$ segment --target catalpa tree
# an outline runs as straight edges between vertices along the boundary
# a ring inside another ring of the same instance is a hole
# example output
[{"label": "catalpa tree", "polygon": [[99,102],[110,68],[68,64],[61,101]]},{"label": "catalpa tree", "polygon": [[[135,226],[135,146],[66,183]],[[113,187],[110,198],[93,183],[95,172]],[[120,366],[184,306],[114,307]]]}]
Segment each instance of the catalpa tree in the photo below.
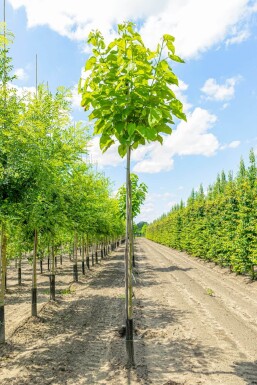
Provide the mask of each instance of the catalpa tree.
[{"label": "catalpa tree", "polygon": [[82,105],[86,111],[90,112],[89,119],[94,121],[94,134],[100,135],[100,148],[104,152],[117,141],[119,145],[118,150],[120,157],[127,157],[126,180],[127,197],[126,202],[126,242],[125,255],[126,339],[129,341],[133,340],[132,287],[132,216],[130,168],[131,151],[142,145],[154,141],[164,142],[162,134],[171,134],[170,125],[174,124],[174,117],[186,120],[182,104],[176,97],[171,86],[178,85],[178,79],[171,67],[172,61],[182,63],[182,59],[175,54],[174,37],[165,33],[155,51],[147,48],[132,22],[126,22],[118,26],[118,36],[107,46],[100,31],[94,31],[89,34],[88,43],[92,45],[92,56],[86,61],[85,70],[88,76],[84,79],[80,79],[79,86],[79,91],[82,95]]}]

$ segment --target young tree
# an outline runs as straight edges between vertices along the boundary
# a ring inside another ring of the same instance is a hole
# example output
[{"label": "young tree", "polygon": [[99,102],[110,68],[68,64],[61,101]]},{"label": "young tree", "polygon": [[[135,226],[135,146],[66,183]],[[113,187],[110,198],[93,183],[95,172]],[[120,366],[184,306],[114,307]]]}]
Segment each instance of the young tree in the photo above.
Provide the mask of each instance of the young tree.
[{"label": "young tree", "polygon": [[1,32],[0,45],[0,206],[1,240],[0,275],[0,344],[5,342],[5,322],[4,307],[6,283],[6,263],[7,235],[6,231],[7,225],[13,215],[13,206],[18,200],[23,187],[21,184],[22,180],[18,178],[12,163],[14,152],[19,150],[20,147],[16,145],[17,141],[16,135],[18,132],[18,126],[21,112],[23,108],[23,104],[19,102],[16,91],[10,84],[14,78],[11,74],[12,68],[11,59],[9,56],[9,44],[13,37],[11,33],[7,31],[5,23],[0,23]]},{"label": "young tree", "polygon": [[163,142],[162,133],[171,134],[170,124],[174,124],[173,117],[186,120],[182,104],[176,97],[170,85],[178,85],[178,80],[170,65],[171,61],[182,62],[184,61],[175,55],[174,37],[164,34],[155,51],[148,49],[145,45],[140,35],[135,29],[134,23],[127,22],[118,26],[118,36],[107,47],[101,32],[95,31],[90,33],[88,41],[93,47],[93,54],[87,61],[85,67],[88,75],[86,79],[81,79],[79,85],[79,91],[82,95],[82,105],[86,111],[92,109],[89,118],[94,121],[94,133],[100,135],[100,148],[105,151],[118,140],[118,151],[121,157],[127,157],[126,175],[126,236],[125,259],[125,288],[126,336],[127,341],[133,341],[132,281],[132,200],[130,178],[130,169],[131,151],[140,145],[144,145],[148,142],[156,141]]},{"label": "young tree", "polygon": [[[139,185],[139,179],[137,175],[131,173],[130,177],[131,191],[132,214],[132,224],[135,217],[140,214],[140,209],[145,200],[148,189],[146,184],[142,182]],[[124,219],[126,218],[126,199],[127,191],[126,186],[124,183],[119,189],[117,194],[117,198],[119,203],[120,216]],[[132,238],[132,248],[133,246],[132,255],[132,262],[134,268],[135,266],[134,243]],[[134,239],[134,231],[132,231],[132,236]]]}]

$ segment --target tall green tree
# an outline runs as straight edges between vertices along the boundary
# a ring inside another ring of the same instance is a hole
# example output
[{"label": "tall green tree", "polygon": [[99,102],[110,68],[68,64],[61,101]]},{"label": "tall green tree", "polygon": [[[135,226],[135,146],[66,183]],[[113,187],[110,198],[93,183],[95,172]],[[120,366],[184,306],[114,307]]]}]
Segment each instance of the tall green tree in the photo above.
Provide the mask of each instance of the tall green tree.
[{"label": "tall green tree", "polygon": [[[176,97],[170,85],[178,85],[178,80],[171,67],[171,61],[182,62],[184,61],[175,55],[174,38],[170,35],[164,34],[155,52],[146,47],[140,35],[135,29],[135,25],[130,22],[118,25],[118,36],[107,47],[101,32],[95,31],[90,33],[88,41],[93,47],[93,55],[86,61],[85,70],[89,72],[87,78],[80,80],[79,91],[82,95],[82,105],[86,111],[91,110],[89,118],[94,121],[94,133],[100,135],[100,148],[105,151],[118,140],[118,151],[121,157],[127,157],[126,175],[126,223],[125,272],[125,291],[126,341],[133,341],[132,277],[132,199],[130,179],[130,167],[131,151],[140,145],[144,145],[148,142],[156,141],[163,142],[162,133],[167,134],[171,133],[170,125],[174,123],[173,117],[186,120],[182,104]],[[133,358],[130,349],[129,356],[130,362]]]},{"label": "tall green tree", "polygon": [[21,180],[18,178],[12,163],[11,154],[13,154],[13,149],[18,149],[16,137],[20,118],[24,105],[20,103],[15,88],[10,85],[15,78],[11,75],[12,67],[12,62],[9,53],[9,44],[14,36],[7,30],[5,23],[0,23],[1,32],[0,45],[0,211],[1,233],[1,247],[0,270],[0,344],[5,342],[5,318],[4,309],[6,281],[6,261],[7,239],[6,229],[10,220],[15,216],[13,208],[19,198],[22,189]]}]

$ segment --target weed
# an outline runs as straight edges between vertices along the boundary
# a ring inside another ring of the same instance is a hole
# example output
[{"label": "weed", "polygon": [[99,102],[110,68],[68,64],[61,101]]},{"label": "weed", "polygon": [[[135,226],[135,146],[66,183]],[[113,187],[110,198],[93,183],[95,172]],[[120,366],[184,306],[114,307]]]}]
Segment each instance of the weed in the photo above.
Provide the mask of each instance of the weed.
[{"label": "weed", "polygon": [[214,292],[211,288],[207,288],[206,290],[206,294],[210,296],[214,296]]}]

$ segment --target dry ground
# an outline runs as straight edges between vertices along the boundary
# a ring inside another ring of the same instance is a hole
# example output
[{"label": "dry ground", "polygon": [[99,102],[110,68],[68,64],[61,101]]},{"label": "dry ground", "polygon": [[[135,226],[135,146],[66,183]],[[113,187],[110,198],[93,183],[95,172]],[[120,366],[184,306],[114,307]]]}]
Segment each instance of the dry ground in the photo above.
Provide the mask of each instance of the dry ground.
[{"label": "dry ground", "polygon": [[[59,288],[71,287],[75,291],[71,294],[57,296],[57,303],[44,303],[47,299],[46,291],[48,284],[47,277],[40,277],[41,293],[40,299],[42,308],[38,319],[30,319],[24,324],[30,310],[30,294],[26,286],[19,290],[12,282],[7,297],[7,329],[8,344],[0,349],[0,385],[40,384],[65,385],[99,384],[123,385],[136,384],[173,385],[177,384],[192,385],[257,385],[257,282],[252,283],[246,278],[236,276],[223,269],[144,239],[139,239],[137,243],[137,267],[135,271],[135,325],[136,329],[135,342],[135,369],[129,370],[126,366],[126,356],[124,340],[120,337],[117,331],[123,320],[124,306],[124,287],[123,248],[119,249],[86,274],[78,284],[71,284],[71,266],[67,261],[59,275]],[[28,303],[20,304],[22,290],[24,299]]]}]

